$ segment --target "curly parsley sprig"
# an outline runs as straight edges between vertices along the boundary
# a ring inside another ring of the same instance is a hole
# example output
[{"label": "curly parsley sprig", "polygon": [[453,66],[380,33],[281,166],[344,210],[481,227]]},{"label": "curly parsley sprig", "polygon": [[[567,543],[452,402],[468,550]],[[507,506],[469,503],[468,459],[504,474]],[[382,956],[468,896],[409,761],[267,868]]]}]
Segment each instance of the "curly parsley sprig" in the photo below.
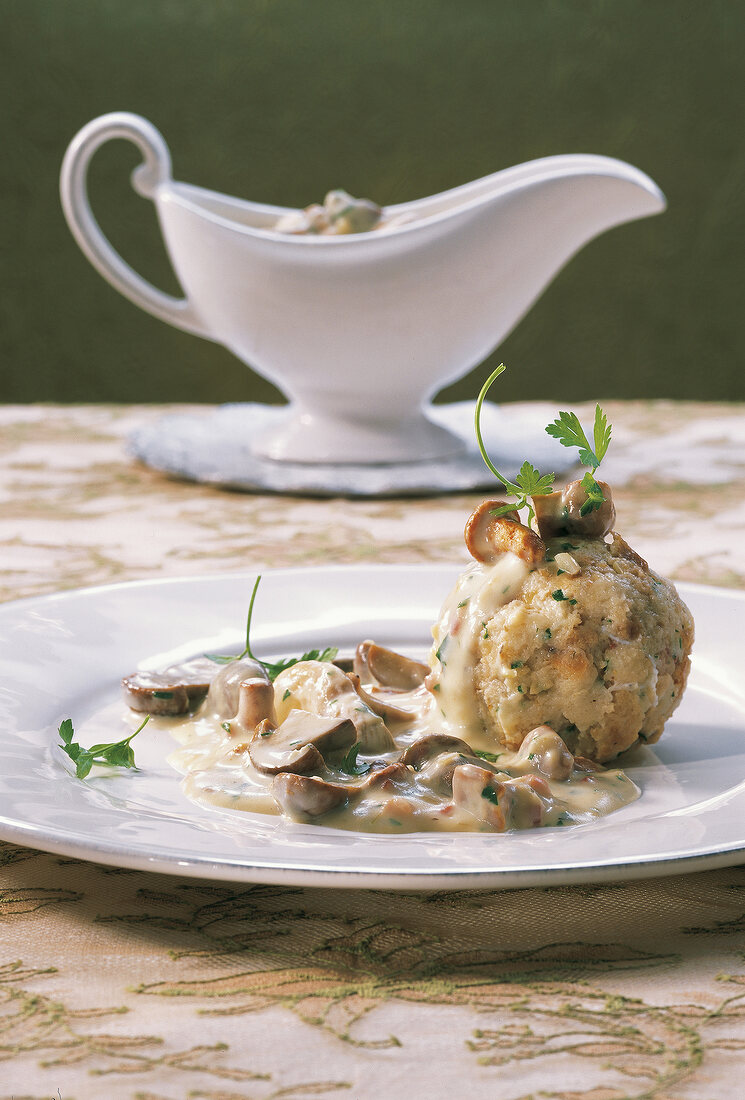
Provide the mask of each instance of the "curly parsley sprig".
[{"label": "curly parsley sprig", "polygon": [[323,661],[332,661],[338,654],[338,647],[328,647],[322,650],[314,649],[310,650],[298,657],[282,658],[275,662],[268,662],[256,657],[251,648],[250,636],[253,611],[257,591],[262,577],[257,575],[250,599],[247,616],[246,627],[245,646],[243,652],[237,655],[211,654],[203,655],[208,659],[220,664],[225,664],[247,657],[253,660],[264,668],[272,683],[282,671],[302,661],[314,660]]},{"label": "curly parsley sprig", "polygon": [[60,747],[76,765],[76,777],[83,779],[89,774],[94,764],[101,766],[131,768],[136,770],[134,752],[129,742],[139,733],[149,721],[149,714],[137,729],[127,737],[117,742],[96,744],[87,749],[74,740],[75,735],[72,720],[68,718],[62,721],[58,730],[61,740]]},{"label": "curly parsley sprig", "polygon": [[[577,416],[573,412],[561,411],[557,419],[546,427],[546,433],[555,438],[565,447],[578,447],[580,463],[590,467],[580,482],[587,498],[580,508],[580,514],[584,516],[601,507],[605,500],[602,489],[594,475],[606,453],[611,439],[612,428],[600,406],[596,404],[593,432],[593,444],[591,445]],[[493,383],[507,368],[501,363],[492,373],[484,384],[477,399],[475,411],[475,428],[478,445],[485,464],[504,486],[507,491],[517,497],[516,502],[493,510],[494,516],[504,515],[516,509],[528,508],[528,527],[532,523],[534,512],[530,498],[534,495],[553,493],[554,473],[542,475],[526,460],[512,483],[499,472],[489,457],[484,444],[480,424],[482,406],[487,393]]]},{"label": "curly parsley sprig", "polygon": [[365,762],[358,762],[357,758],[361,747],[360,742],[355,742],[350,748],[343,758],[339,766],[339,770],[351,776],[360,776],[365,774],[371,770],[372,764]]},{"label": "curly parsley sprig", "polygon": [[553,493],[552,485],[555,479],[555,473],[543,475],[526,460],[512,483],[504,475],[499,472],[489,457],[484,444],[480,424],[482,406],[487,393],[493,383],[507,368],[501,363],[492,373],[483,385],[477,400],[475,411],[475,428],[477,440],[482,457],[486,465],[510,493],[518,498],[514,504],[505,505],[494,510],[493,514],[498,516],[506,514],[516,509],[528,508],[528,526],[532,522],[534,511],[529,498],[534,495]]}]

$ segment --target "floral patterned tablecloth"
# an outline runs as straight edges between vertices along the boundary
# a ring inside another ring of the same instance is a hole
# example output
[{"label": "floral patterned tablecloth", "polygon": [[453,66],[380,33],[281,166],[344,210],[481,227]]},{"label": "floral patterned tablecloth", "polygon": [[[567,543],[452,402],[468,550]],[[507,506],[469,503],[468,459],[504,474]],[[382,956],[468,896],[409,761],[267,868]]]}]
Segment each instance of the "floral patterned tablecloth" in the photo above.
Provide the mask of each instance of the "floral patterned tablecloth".
[{"label": "floral patterned tablecloth", "polygon": [[[94,865],[0,843],[0,1100],[239,1100],[480,1098],[582,1100],[717,1100],[741,1095],[745,1046],[745,867],[635,883],[500,892],[416,893],[239,886]],[[323,500],[243,495],[167,479],[126,459],[127,432],[164,412],[152,407],[25,407],[0,408],[0,599],[121,580],[320,563],[463,561],[462,526],[477,497],[455,496],[423,500]],[[741,406],[608,402],[615,438],[602,472],[615,489],[619,531],[660,571],[676,579],[745,588],[745,408]]]}]

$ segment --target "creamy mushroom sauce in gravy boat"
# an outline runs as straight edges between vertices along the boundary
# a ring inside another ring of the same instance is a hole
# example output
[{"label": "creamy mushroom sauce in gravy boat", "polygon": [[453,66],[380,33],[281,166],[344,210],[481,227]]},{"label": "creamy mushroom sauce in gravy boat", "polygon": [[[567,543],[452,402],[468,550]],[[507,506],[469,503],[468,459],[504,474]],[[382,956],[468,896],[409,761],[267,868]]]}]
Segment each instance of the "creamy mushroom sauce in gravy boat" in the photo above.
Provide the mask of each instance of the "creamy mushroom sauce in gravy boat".
[{"label": "creamy mushroom sauce in gravy boat", "polygon": [[293,235],[312,235],[333,236],[382,231],[394,228],[411,220],[411,215],[400,214],[394,215],[386,214],[379,205],[368,199],[354,197],[344,190],[336,189],[326,194],[323,204],[312,204],[301,210],[287,212],[278,219],[273,227],[277,232]]},{"label": "creamy mushroom sauce in gravy boat", "polygon": [[[461,576],[435,627],[430,665],[365,640],[351,659],[338,661],[301,661],[282,671],[271,685],[261,664],[243,657],[219,667],[200,660],[157,676],[141,673],[124,681],[126,699],[137,709],[157,709],[157,696],[169,710],[177,680],[181,679],[183,716],[154,715],[150,724],[168,731],[181,746],[168,759],[184,775],[183,788],[188,797],[204,805],[271,814],[345,829],[391,833],[419,831],[494,831],[587,823],[634,801],[641,793],[622,771],[573,756],[557,733],[546,725],[534,729],[515,753],[496,746],[485,731],[476,706],[473,677],[478,635],[485,622],[520,589],[529,568],[511,552],[491,564],[475,563]],[[431,670],[445,627],[460,604],[460,630],[450,638],[447,665],[441,666],[436,687]],[[205,699],[194,707],[194,694],[206,690],[205,674],[212,677]]]}]

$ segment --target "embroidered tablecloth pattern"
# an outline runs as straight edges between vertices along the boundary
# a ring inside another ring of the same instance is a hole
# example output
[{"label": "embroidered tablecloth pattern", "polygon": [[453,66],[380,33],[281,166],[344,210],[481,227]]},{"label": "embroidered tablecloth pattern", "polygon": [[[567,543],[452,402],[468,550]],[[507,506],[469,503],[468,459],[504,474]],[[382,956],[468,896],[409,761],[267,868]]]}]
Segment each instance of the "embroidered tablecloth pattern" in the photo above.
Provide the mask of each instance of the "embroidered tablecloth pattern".
[{"label": "embroidered tablecloth pattern", "polygon": [[[745,1036],[745,867],[638,883],[501,892],[417,893],[240,886],[104,867],[0,843],[0,1100],[239,1100],[480,1098],[580,1100],[717,1100],[741,1094]],[[477,497],[360,501],[251,496],[171,480],[128,461],[123,446],[129,430],[164,413],[155,407],[25,407],[0,408],[0,598],[6,600],[110,581],[299,565],[364,562],[466,561],[461,528]],[[619,530],[658,570],[676,579],[745,588],[745,407],[659,402],[607,403],[615,437],[602,476],[614,485]]]}]

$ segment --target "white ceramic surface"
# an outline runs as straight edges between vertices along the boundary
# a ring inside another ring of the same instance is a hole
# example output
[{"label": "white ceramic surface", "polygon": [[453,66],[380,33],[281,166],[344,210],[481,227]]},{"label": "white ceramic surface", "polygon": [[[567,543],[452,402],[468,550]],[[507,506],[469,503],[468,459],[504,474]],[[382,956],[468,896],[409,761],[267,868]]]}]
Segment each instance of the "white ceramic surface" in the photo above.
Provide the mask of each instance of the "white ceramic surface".
[{"label": "white ceramic surface", "polygon": [[[56,744],[59,721],[71,716],[82,743],[91,743],[93,716],[112,703],[111,735],[121,735],[128,712],[118,704],[119,678],[139,665],[153,666],[189,655],[241,645],[243,614],[254,578],[251,573],[115,585],[6,604],[0,610],[0,837],[58,853],[126,867],[233,881],[376,888],[498,888],[631,878],[695,870],[745,861],[745,684],[742,677],[745,593],[683,585],[679,589],[694,613],[697,633],[692,677],[684,700],[655,750],[638,750],[624,761],[625,770],[643,791],[638,802],[592,825],[497,835],[476,834],[362,835],[231,811],[201,809],[186,800],[165,756],[175,747],[168,737],[141,735],[134,743],[140,771],[76,780]],[[255,609],[255,647],[260,654],[298,652],[310,645],[336,643],[348,649],[366,635],[416,653],[426,650],[431,622],[458,567],[409,565],[279,571],[265,575]]]},{"label": "white ceramic surface", "polygon": [[[81,249],[104,277],[137,305],[175,326],[219,342],[278,386],[292,401],[281,425],[250,442],[255,455],[282,461],[318,463],[386,463],[416,461],[462,453],[464,441],[428,417],[429,399],[487,357],[522,317],[560,268],[587,242],[612,226],[663,211],[666,201],[655,184],[640,171],[621,161],[593,155],[553,156],[514,167],[437,195],[386,208],[386,214],[412,219],[390,230],[340,236],[294,236],[275,232],[271,227],[287,209],[240,200],[172,180],[170,154],[160,133],[142,117],[116,112],[91,121],[71,141],[60,174],[64,214]],[[182,300],[163,293],[138,276],[107,242],[89,207],[86,185],[88,163],[96,149],[111,138],[125,138],[137,144],[145,160],[132,174],[135,190],[154,201],[171,261],[186,294]]]}]

